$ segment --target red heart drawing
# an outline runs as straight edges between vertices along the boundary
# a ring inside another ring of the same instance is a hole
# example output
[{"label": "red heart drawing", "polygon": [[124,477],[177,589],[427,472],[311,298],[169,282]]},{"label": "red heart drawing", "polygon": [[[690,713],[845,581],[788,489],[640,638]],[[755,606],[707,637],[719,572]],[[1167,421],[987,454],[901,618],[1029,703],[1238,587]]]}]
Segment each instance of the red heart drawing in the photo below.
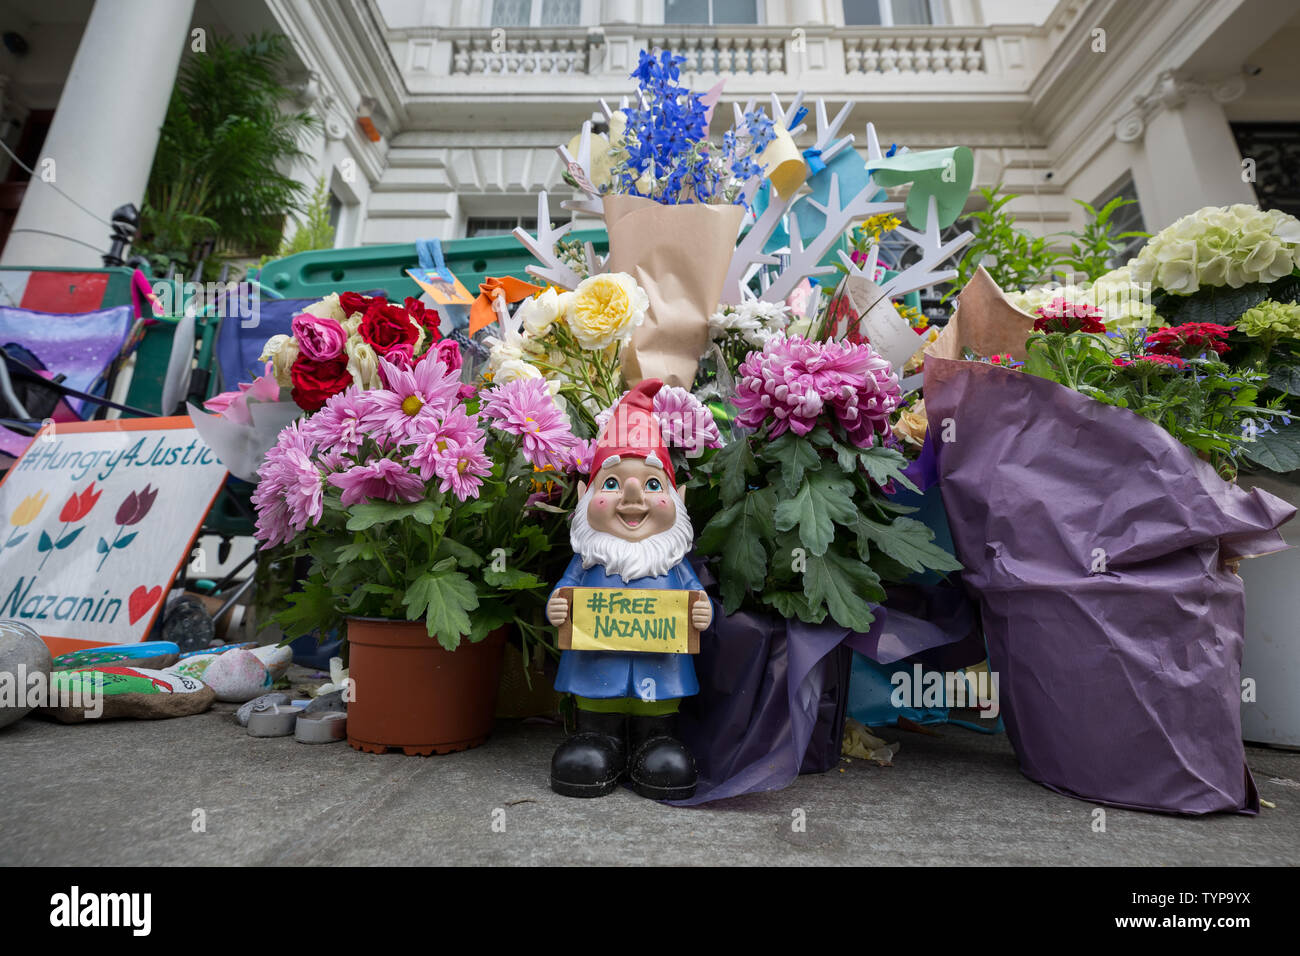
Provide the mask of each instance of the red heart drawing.
[{"label": "red heart drawing", "polygon": [[156,586],[151,590],[142,585],[134,589],[130,595],[128,605],[130,624],[135,624],[160,598],[163,590],[161,586]]}]

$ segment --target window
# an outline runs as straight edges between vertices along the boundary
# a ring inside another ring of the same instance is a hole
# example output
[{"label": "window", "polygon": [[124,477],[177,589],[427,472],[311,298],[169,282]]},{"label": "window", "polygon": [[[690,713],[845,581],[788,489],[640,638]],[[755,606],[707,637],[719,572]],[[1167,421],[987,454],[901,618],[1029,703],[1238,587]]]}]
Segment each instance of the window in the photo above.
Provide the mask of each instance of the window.
[{"label": "window", "polygon": [[577,25],[580,21],[581,0],[492,0],[490,25],[506,27],[537,27]]},{"label": "window", "polygon": [[471,217],[467,218],[466,234],[467,238],[487,236],[499,236],[511,234],[516,227],[521,227],[530,232],[536,232],[537,221],[535,217]]},{"label": "window", "polygon": [[938,24],[943,22],[941,0],[843,0],[844,21],[847,26],[893,26]]},{"label": "window", "polygon": [[1254,187],[1258,203],[1263,210],[1277,209],[1300,217],[1300,124],[1281,122],[1230,123],[1241,157],[1254,160]]},{"label": "window", "polygon": [[759,24],[759,0],[665,0],[665,24]]},{"label": "window", "polygon": [[[1125,205],[1115,210],[1111,218],[1114,234],[1132,231],[1145,231],[1144,219],[1133,179],[1130,175],[1092,204],[1096,208],[1100,208],[1112,199],[1116,197],[1134,201],[1129,205]],[[1118,252],[1112,262],[1112,266],[1121,266],[1138,253],[1146,241],[1143,237],[1135,237],[1128,240],[1126,245]]]}]

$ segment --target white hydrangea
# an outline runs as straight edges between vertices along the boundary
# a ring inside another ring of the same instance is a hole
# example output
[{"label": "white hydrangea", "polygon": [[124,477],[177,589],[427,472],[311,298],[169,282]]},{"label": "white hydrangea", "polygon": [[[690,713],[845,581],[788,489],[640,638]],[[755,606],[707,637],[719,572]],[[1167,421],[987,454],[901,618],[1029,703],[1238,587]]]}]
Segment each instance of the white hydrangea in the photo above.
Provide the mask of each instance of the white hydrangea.
[{"label": "white hydrangea", "polygon": [[1178,220],[1152,237],[1136,258],[1129,262],[1132,279],[1140,283],[1149,283],[1168,292],[1187,295],[1197,292],[1202,286],[1239,288],[1249,283],[1274,281],[1291,273],[1300,263],[1300,220],[1279,210],[1262,211],[1254,205],[1237,204],[1223,207],[1205,207]]}]

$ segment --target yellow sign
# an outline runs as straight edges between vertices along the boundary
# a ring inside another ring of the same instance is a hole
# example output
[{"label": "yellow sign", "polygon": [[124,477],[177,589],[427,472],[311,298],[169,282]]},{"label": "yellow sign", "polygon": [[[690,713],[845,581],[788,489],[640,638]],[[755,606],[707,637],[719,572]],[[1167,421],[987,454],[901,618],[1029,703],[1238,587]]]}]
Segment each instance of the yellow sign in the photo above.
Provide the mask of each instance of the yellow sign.
[{"label": "yellow sign", "polygon": [[560,629],[560,648],[570,650],[669,653],[698,653],[699,636],[691,621],[691,608],[697,600],[708,599],[700,592],[684,590],[565,588],[560,593],[570,599],[571,608],[568,620]]}]

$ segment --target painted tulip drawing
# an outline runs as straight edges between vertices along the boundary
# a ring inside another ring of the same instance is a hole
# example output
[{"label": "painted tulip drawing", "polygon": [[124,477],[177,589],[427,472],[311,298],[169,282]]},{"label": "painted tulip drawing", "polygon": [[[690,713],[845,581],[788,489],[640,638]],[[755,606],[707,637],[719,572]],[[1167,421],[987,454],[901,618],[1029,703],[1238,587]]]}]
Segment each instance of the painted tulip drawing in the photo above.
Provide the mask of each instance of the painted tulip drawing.
[{"label": "painted tulip drawing", "polygon": [[137,536],[138,532],[132,532],[123,536],[123,531],[128,527],[138,524],[149,512],[153,505],[159,489],[152,489],[151,485],[147,484],[143,489],[131,492],[118,508],[115,518],[118,529],[111,543],[104,538],[100,538],[97,544],[97,550],[102,556],[96,570],[101,569],[108,556],[115,550],[129,546]]},{"label": "painted tulip drawing", "polygon": [[37,492],[24,498],[14,510],[11,515],[9,521],[13,528],[0,551],[19,545],[27,536],[27,532],[19,533],[19,529],[31,523],[37,516],[48,501],[49,495],[41,492]]},{"label": "painted tulip drawing", "polygon": [[59,519],[63,524],[57,537],[52,539],[46,531],[41,531],[38,543],[38,552],[46,553],[38,569],[43,568],[46,561],[55,550],[63,550],[73,543],[84,529],[85,524],[69,530],[69,525],[87,517],[103,494],[103,490],[95,491],[93,481],[80,493],[71,495],[60,512]]}]

